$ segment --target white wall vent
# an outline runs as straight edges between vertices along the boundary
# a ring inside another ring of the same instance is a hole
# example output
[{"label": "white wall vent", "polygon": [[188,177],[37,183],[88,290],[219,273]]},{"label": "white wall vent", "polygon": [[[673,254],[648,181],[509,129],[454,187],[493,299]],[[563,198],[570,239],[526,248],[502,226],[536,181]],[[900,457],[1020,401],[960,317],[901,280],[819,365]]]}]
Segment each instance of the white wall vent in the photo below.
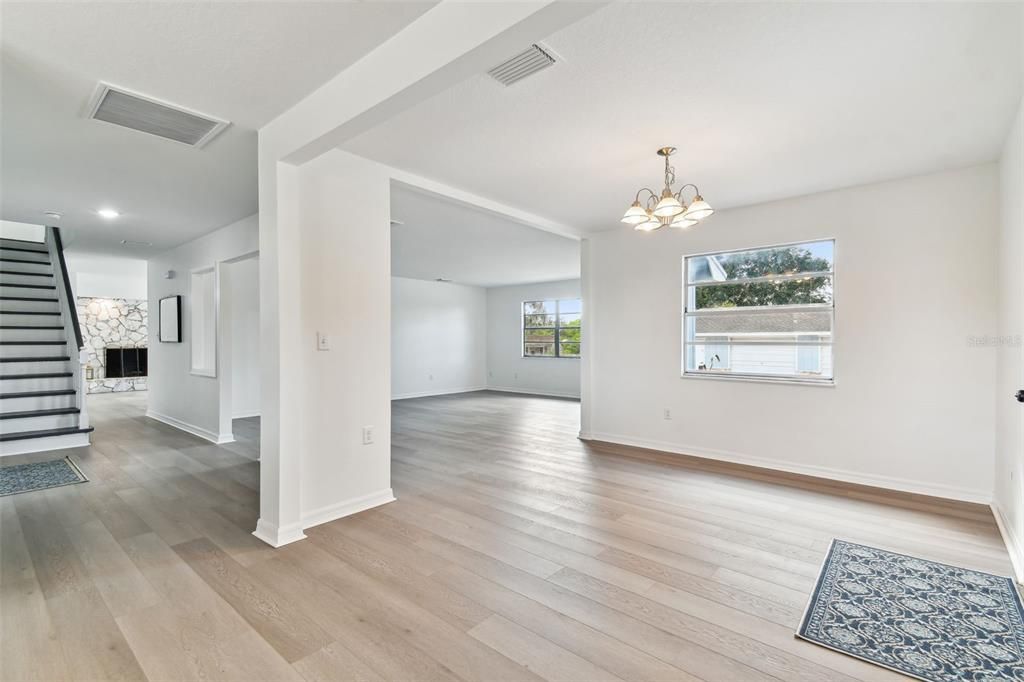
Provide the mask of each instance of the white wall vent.
[{"label": "white wall vent", "polygon": [[88,117],[151,134],[195,147],[202,147],[228,126],[229,122],[115,86],[101,82],[90,103]]},{"label": "white wall vent", "polygon": [[556,60],[549,50],[533,43],[529,48],[489,70],[488,74],[507,87],[554,64]]}]

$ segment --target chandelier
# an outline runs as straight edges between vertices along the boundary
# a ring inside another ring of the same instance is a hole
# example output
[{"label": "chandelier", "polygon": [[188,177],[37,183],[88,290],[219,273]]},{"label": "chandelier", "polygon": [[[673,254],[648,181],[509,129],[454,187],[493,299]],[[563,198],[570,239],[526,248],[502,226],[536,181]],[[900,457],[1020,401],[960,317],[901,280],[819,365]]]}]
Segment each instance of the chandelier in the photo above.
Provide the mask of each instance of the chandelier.
[{"label": "chandelier", "polygon": [[[692,184],[684,184],[677,192],[673,192],[672,187],[676,180],[674,168],[669,164],[669,157],[675,153],[676,147],[664,147],[656,151],[658,155],[664,157],[665,164],[664,177],[665,186],[660,195],[648,188],[643,188],[637,192],[635,200],[622,217],[621,222],[632,225],[636,231],[653,231],[665,226],[684,229],[711,215],[714,211],[711,207],[701,196],[697,187]],[[688,205],[683,199],[683,191],[688,187],[693,188],[695,196]],[[641,204],[641,196],[645,191],[648,195],[645,202]]]}]

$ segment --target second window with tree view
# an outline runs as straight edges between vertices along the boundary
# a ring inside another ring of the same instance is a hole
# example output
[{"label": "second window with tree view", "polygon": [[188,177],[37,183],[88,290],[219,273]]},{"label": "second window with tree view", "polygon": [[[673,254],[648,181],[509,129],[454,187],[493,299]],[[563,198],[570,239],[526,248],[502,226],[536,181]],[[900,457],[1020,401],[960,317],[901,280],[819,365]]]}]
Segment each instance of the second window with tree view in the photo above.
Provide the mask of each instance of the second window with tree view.
[{"label": "second window with tree view", "polygon": [[557,357],[578,358],[580,354],[581,328],[581,299],[565,299],[561,300],[527,301],[523,303],[523,357]]}]

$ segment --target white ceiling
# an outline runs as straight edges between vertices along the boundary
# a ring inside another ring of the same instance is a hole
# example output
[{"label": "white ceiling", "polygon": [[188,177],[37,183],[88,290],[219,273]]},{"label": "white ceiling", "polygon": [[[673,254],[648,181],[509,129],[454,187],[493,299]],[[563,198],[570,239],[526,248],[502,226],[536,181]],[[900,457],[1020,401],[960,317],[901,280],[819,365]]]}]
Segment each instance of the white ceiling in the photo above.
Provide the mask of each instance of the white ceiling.
[{"label": "white ceiling", "polygon": [[[0,3],[2,153],[0,157],[0,218],[35,223],[47,221],[41,211],[58,210],[69,249],[81,252],[120,252],[122,239],[153,242],[153,247],[131,250],[131,256],[144,258],[252,214],[257,210],[256,130],[430,8],[432,2],[9,2]],[[231,127],[202,150],[84,118],[86,105],[100,79],[233,122]],[[94,214],[102,206],[114,206],[124,215],[111,223]]]},{"label": "white ceiling", "polygon": [[414,107],[344,145],[350,151],[588,231],[621,227],[618,219],[641,185],[655,186],[661,178],[661,161],[653,152],[665,144],[681,148],[675,162],[681,182],[696,182],[712,205],[723,208],[985,162],[996,158],[1022,91],[1021,3],[804,3],[614,3],[545,40],[564,61],[506,89],[483,74]]},{"label": "white ceiling", "polygon": [[423,280],[448,279],[461,284],[487,287],[571,279],[580,277],[579,242],[515,222],[496,214],[420,191],[392,182],[391,199],[391,216],[405,224],[392,226],[392,275]]}]

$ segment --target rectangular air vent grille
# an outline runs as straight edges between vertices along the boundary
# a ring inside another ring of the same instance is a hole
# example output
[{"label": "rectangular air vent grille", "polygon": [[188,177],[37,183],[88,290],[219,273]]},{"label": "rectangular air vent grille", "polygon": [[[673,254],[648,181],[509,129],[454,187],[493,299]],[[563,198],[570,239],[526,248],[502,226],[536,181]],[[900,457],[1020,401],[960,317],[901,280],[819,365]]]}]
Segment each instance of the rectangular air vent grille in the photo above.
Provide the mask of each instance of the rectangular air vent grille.
[{"label": "rectangular air vent grille", "polygon": [[554,64],[556,59],[543,48],[535,44],[524,51],[488,71],[488,74],[504,85],[509,86]]},{"label": "rectangular air vent grille", "polygon": [[147,133],[200,148],[222,131],[228,125],[227,121],[189,110],[101,82],[94,99],[90,114],[91,118]]}]

